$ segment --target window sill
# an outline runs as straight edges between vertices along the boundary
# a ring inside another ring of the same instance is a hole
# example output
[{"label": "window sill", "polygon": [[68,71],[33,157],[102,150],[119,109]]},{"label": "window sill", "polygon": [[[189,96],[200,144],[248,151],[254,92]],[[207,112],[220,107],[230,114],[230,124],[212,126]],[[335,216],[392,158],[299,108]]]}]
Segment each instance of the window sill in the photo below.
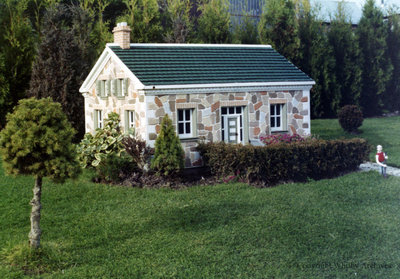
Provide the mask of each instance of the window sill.
[{"label": "window sill", "polygon": [[186,138],[180,138],[180,141],[183,142],[187,142],[198,141],[199,139],[199,137],[190,137]]},{"label": "window sill", "polygon": [[287,130],[280,130],[278,131],[271,131],[271,135],[274,134],[289,134],[289,131]]}]

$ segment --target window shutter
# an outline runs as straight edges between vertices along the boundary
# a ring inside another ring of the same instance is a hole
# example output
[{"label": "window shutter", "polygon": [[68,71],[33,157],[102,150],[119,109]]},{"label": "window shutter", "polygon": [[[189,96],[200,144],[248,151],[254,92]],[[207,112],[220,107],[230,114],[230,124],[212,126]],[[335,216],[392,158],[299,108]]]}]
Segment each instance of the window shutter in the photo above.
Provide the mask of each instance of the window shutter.
[{"label": "window shutter", "polygon": [[93,115],[94,131],[97,129],[98,125],[98,111],[96,110],[94,110]]},{"label": "window shutter", "polygon": [[288,130],[287,119],[287,104],[282,104],[282,130],[286,131]]},{"label": "window shutter", "polygon": [[105,97],[105,81],[100,81],[101,87],[101,97]]},{"label": "window shutter", "polygon": [[120,97],[122,96],[122,88],[121,79],[118,79],[117,82],[117,96]]},{"label": "window shutter", "polygon": [[245,106],[243,109],[243,144],[248,144],[249,142],[249,123],[248,110],[248,106]]},{"label": "window shutter", "polygon": [[192,109],[192,135],[193,137],[197,137],[198,133],[197,120],[197,111],[196,109]]},{"label": "window shutter", "polygon": [[126,78],[122,80],[122,96],[127,96],[128,94],[128,79]]},{"label": "window shutter", "polygon": [[126,109],[124,113],[125,121],[125,134],[128,134],[129,132],[129,111],[127,110]]},{"label": "window shutter", "polygon": [[108,80],[104,83],[106,83],[105,86],[105,95],[106,97],[110,96],[110,90],[111,84],[110,80]]},{"label": "window shutter", "polygon": [[98,80],[96,82],[96,94],[99,98],[101,95],[101,82],[102,81]]},{"label": "window shutter", "polygon": [[117,96],[117,81],[118,80],[114,79],[111,81],[111,90],[113,95],[116,96]]}]

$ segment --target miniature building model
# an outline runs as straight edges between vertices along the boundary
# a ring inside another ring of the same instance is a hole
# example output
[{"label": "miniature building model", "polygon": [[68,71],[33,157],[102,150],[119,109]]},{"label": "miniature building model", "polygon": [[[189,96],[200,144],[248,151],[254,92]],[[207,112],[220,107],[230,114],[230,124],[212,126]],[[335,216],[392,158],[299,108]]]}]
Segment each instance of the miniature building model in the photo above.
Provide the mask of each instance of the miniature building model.
[{"label": "miniature building model", "polygon": [[130,27],[121,22],[114,30],[114,43],[107,44],[105,49],[80,89],[85,99],[85,122],[86,132],[94,133],[96,128],[102,128],[109,112],[115,112],[120,115],[122,126],[125,131],[132,131],[152,146],[160,130],[161,121],[165,114],[169,115],[175,126],[186,155],[186,167],[200,166],[203,162],[195,148],[200,139],[207,141],[224,141],[230,143],[257,143],[260,137],[274,133],[285,133],[305,135],[310,134],[310,90],[315,82],[268,45],[216,45],[194,44],[129,44]]}]

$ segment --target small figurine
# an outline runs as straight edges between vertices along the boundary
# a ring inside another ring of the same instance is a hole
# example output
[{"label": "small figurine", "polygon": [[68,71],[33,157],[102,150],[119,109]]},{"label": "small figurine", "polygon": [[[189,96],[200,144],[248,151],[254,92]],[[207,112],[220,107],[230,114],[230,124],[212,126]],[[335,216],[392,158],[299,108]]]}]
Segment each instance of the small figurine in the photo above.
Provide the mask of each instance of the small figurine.
[{"label": "small figurine", "polygon": [[388,158],[388,156],[383,151],[383,149],[381,145],[378,145],[377,148],[376,158],[376,162],[381,168],[381,174],[385,177],[383,178],[387,178],[386,171],[387,166],[385,163],[385,162]]}]

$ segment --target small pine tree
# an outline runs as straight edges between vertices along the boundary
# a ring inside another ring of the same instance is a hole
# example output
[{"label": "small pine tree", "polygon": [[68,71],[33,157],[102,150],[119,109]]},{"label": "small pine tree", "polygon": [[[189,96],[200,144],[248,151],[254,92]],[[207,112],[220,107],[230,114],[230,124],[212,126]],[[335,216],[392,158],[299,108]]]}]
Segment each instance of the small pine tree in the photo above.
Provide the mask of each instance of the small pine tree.
[{"label": "small pine tree", "polygon": [[33,98],[21,100],[12,114],[8,114],[6,127],[0,132],[0,151],[3,159],[5,171],[9,174],[14,175],[33,175],[35,178],[35,185],[33,189],[34,196],[30,203],[32,205],[31,218],[31,230],[29,234],[30,246],[33,248],[39,248],[41,235],[40,222],[42,178],[47,177],[56,182],[63,183],[68,177],[74,177],[79,173],[80,169],[76,159],[76,154],[75,147],[71,142],[75,132],[61,108],[61,104],[52,102],[50,98],[42,99],[38,100]]},{"label": "small pine tree", "polygon": [[175,132],[171,119],[166,114],[162,121],[161,125],[161,129],[155,143],[155,153],[151,163],[151,167],[163,176],[174,175],[178,174],[184,167],[184,152],[179,139]]}]

